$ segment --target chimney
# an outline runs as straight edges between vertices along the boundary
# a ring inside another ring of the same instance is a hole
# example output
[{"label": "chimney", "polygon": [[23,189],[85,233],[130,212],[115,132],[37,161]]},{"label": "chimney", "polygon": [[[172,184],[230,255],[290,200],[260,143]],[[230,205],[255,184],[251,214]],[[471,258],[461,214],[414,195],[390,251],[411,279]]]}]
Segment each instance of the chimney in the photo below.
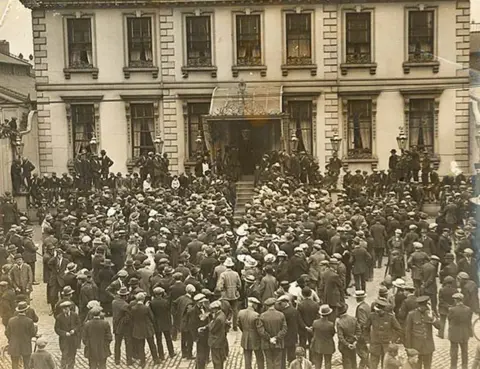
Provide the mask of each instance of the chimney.
[{"label": "chimney", "polygon": [[7,56],[10,52],[9,46],[9,42],[5,40],[0,40],[0,53],[7,54]]}]

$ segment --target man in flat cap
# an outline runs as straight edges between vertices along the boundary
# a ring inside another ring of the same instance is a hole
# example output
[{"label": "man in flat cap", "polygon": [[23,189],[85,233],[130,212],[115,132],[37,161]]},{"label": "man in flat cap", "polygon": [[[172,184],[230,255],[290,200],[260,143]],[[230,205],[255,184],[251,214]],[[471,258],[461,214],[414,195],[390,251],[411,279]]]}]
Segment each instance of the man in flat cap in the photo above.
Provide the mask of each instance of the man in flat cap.
[{"label": "man in flat cap", "polygon": [[226,323],[227,319],[221,308],[221,302],[217,300],[210,304],[211,316],[211,320],[208,325],[208,346],[210,347],[212,360],[214,369],[223,369],[226,358],[227,341],[226,334]]},{"label": "man in flat cap", "polygon": [[257,321],[257,330],[261,338],[261,346],[265,356],[267,369],[277,369],[281,367],[282,356],[284,347],[283,339],[287,333],[287,326],[284,314],[275,309],[276,300],[273,298],[269,298],[264,302],[264,306],[268,309],[263,313],[262,313]]},{"label": "man in flat cap", "polygon": [[241,340],[241,344],[244,354],[245,369],[253,369],[252,360],[252,353],[255,353],[256,360],[258,369],[264,369],[264,357],[261,348],[260,336],[259,335],[256,328],[256,322],[259,317],[257,310],[261,304],[257,298],[253,297],[248,297],[247,302],[247,308],[239,311],[238,318],[238,327],[242,333]]},{"label": "man in flat cap", "polygon": [[158,352],[160,360],[164,360],[165,356],[162,341],[162,336],[164,337],[170,358],[174,357],[175,353],[173,347],[171,335],[172,323],[171,306],[170,302],[166,296],[165,290],[161,287],[155,287],[153,290],[153,298],[150,303],[150,308],[152,311],[154,318],[155,335],[157,344]]},{"label": "man in flat cap", "polygon": [[450,369],[457,369],[458,357],[458,350],[460,345],[461,355],[462,369],[468,369],[468,339],[473,336],[472,325],[472,310],[463,303],[464,296],[460,293],[455,293],[452,297],[454,302],[454,306],[450,307],[448,314],[449,329],[448,332],[448,338],[450,342]]},{"label": "man in flat cap", "polygon": [[421,289],[421,293],[429,297],[431,302],[432,311],[437,315],[437,281],[438,267],[440,259],[437,255],[433,255],[430,257],[430,261],[423,264],[421,271],[422,279]]},{"label": "man in flat cap", "polygon": [[111,355],[110,346],[112,339],[112,334],[110,325],[107,320],[101,319],[101,308],[94,308],[90,311],[94,319],[89,320],[82,328],[82,340],[85,346],[84,351],[84,356],[89,360],[89,369],[106,369],[106,364],[107,358]]},{"label": "man in flat cap", "polygon": [[478,288],[474,281],[470,279],[470,276],[464,272],[460,272],[457,277],[458,286],[461,290],[461,292],[464,296],[464,304],[470,308],[473,313],[479,313],[480,309],[479,304],[478,292]]},{"label": "man in flat cap", "polygon": [[122,341],[125,341],[126,361],[127,365],[132,365],[133,363],[132,357],[133,353],[132,336],[132,327],[133,323],[131,319],[131,313],[127,299],[129,295],[129,292],[126,286],[121,286],[116,292],[115,298],[112,302],[112,327],[115,340],[114,347],[114,358],[116,366],[120,364],[121,354],[121,349]]},{"label": "man in flat cap", "polygon": [[438,329],[440,328],[440,322],[432,313],[428,305],[430,300],[429,296],[424,295],[417,297],[416,301],[419,306],[414,310],[408,313],[405,325],[405,347],[416,349],[419,354],[419,360],[418,369],[431,369],[432,360],[432,356],[435,349],[432,330],[433,326]]}]

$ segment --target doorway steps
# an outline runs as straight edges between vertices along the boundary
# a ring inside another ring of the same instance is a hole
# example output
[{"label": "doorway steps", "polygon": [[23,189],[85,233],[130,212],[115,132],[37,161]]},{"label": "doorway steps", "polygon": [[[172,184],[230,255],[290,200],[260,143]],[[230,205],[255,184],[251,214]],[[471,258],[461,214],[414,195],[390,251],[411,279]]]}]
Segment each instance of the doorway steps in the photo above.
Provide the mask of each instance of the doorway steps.
[{"label": "doorway steps", "polygon": [[251,179],[244,175],[236,184],[236,205],[234,213],[234,220],[240,222],[245,214],[245,204],[246,204],[252,201],[254,194],[254,186],[253,175]]}]

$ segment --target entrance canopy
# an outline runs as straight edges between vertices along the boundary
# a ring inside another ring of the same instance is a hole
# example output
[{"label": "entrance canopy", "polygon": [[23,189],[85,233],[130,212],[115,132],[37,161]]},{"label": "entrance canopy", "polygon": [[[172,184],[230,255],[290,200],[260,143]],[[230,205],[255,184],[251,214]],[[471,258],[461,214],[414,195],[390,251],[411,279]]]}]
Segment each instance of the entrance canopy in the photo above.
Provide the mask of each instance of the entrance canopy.
[{"label": "entrance canopy", "polygon": [[273,117],[282,115],[282,86],[248,86],[242,82],[237,85],[226,87],[219,87],[215,88],[212,97],[208,120],[217,117],[231,118],[241,116],[246,117],[259,116],[271,116]]}]

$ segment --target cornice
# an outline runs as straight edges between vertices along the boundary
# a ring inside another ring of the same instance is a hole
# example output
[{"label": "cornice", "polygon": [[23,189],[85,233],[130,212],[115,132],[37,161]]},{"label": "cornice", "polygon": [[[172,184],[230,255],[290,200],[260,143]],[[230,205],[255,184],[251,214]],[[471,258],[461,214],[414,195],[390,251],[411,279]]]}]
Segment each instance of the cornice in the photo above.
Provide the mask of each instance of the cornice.
[{"label": "cornice", "polygon": [[[292,5],[305,4],[348,5],[378,3],[418,3],[418,0],[403,0],[399,2],[398,0],[20,0],[23,5],[30,9],[49,9],[108,8],[148,8],[164,6],[168,7],[175,6],[183,7],[200,6],[236,6],[240,5],[245,6],[250,6],[280,4],[287,4]],[[422,3],[455,2],[455,0],[421,0]]]}]

